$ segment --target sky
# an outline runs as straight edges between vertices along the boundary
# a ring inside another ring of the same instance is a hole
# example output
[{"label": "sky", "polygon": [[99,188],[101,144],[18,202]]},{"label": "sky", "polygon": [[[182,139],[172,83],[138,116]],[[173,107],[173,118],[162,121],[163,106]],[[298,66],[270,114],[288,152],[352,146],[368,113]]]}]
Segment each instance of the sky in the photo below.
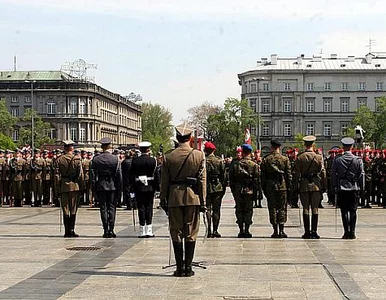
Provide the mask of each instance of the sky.
[{"label": "sky", "polygon": [[0,70],[13,70],[13,57],[17,55],[17,70],[59,70],[64,63],[82,59],[88,63],[97,65],[97,70],[88,70],[88,76],[93,76],[97,84],[113,92],[126,96],[132,92],[141,95],[144,102],[159,103],[173,114],[173,123],[177,124],[188,116],[187,109],[207,102],[222,106],[227,97],[241,98],[237,74],[253,69],[260,58],[276,54],[280,57],[296,57],[301,54],[308,56],[320,54],[328,56],[333,53],[344,57],[348,55],[363,56],[369,52],[369,39],[373,39],[371,51],[386,52],[386,0],[327,0],[321,1],[299,0],[205,0],[65,0],[0,0],[2,15],[0,19]]}]

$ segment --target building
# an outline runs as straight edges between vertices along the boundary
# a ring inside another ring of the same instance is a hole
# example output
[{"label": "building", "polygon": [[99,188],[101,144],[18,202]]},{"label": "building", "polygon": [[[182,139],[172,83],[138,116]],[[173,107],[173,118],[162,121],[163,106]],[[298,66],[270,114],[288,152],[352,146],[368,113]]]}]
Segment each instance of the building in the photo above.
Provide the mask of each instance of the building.
[{"label": "building", "polygon": [[[260,137],[261,145],[265,150],[269,147],[269,142],[273,137],[283,141],[286,146],[293,144],[296,133],[317,136],[317,145],[325,151],[335,146],[339,146],[341,139],[355,114],[357,108],[362,105],[366,105],[373,111],[377,110],[377,97],[386,95],[386,53],[369,53],[363,58],[351,56],[340,58],[333,54],[329,57],[315,56],[308,58],[301,55],[296,58],[280,58],[275,54],[271,55],[270,61],[266,58],[262,58],[254,69],[238,75],[242,99],[248,99],[250,107],[262,118],[251,127],[251,133],[255,136]],[[260,125],[258,131],[255,130],[256,125]]]},{"label": "building", "polygon": [[[110,137],[116,145],[124,146],[130,144],[137,144],[141,138],[141,106],[120,95],[107,90],[98,85],[91,82],[75,78],[62,71],[0,71],[0,97],[6,100],[7,107],[13,116],[18,117],[22,116],[25,110],[29,108],[36,110],[43,120],[50,123],[52,127],[48,135],[58,143],[62,140],[72,139],[81,147],[95,147],[102,137]],[[18,141],[18,128],[14,129],[12,136],[14,140]]]}]

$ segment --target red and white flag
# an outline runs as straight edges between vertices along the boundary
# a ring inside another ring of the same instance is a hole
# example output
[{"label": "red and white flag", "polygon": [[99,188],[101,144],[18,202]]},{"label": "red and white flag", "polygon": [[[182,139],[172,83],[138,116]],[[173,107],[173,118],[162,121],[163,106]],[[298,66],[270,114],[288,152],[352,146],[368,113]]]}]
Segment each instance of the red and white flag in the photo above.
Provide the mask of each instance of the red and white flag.
[{"label": "red and white flag", "polygon": [[251,144],[251,138],[250,131],[247,127],[245,130],[245,138],[244,142],[247,144]]}]

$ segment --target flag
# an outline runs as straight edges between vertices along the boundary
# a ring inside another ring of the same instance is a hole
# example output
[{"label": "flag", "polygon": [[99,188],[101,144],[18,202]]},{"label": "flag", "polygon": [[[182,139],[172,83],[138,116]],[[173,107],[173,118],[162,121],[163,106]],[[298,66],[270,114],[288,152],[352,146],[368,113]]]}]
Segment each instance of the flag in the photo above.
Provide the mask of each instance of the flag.
[{"label": "flag", "polygon": [[247,144],[251,144],[251,138],[250,131],[247,127],[245,130],[245,138],[244,142]]}]

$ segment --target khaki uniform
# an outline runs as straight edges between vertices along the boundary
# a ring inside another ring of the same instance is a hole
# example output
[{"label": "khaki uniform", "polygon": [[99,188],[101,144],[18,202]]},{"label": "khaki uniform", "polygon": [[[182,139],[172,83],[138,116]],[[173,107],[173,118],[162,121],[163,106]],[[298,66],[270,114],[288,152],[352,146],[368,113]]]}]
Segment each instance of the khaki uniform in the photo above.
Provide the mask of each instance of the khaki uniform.
[{"label": "khaki uniform", "polygon": [[45,162],[43,158],[32,158],[30,162],[31,175],[32,187],[34,198],[34,207],[38,207],[42,205],[43,185],[43,175],[45,172]]},{"label": "khaki uniform", "polygon": [[53,176],[53,162],[51,158],[45,158],[45,165],[46,165],[44,174],[43,175],[43,204],[47,205],[51,203],[51,191]]},{"label": "khaki uniform", "polygon": [[3,174],[5,170],[5,162],[6,162],[4,157],[0,157],[0,206],[4,205],[3,204]]},{"label": "khaki uniform", "polygon": [[85,188],[83,192],[83,204],[90,204],[91,187],[90,174],[90,161],[88,158],[84,158],[83,160],[82,158],[82,166],[84,178]]},{"label": "khaki uniform", "polygon": [[60,193],[60,186],[61,182],[59,169],[58,164],[58,159],[60,156],[58,157],[54,157],[52,161],[53,169],[53,187],[52,185],[53,191],[53,202],[56,207],[59,207],[60,205],[59,201]]},{"label": "khaki uniform", "polygon": [[25,179],[23,185],[25,202],[25,205],[31,205],[32,201],[32,190],[31,173],[30,164],[32,159],[30,156],[25,158],[25,166],[26,172]]},{"label": "khaki uniform", "polygon": [[9,158],[6,157],[4,158],[2,179],[3,191],[3,205],[6,201],[9,204],[10,195],[11,191],[10,170]]},{"label": "khaki uniform", "polygon": [[22,184],[25,177],[25,160],[21,158],[12,158],[10,162],[11,171],[12,191],[13,198],[15,207],[20,207],[22,206],[23,194],[23,189]]}]

